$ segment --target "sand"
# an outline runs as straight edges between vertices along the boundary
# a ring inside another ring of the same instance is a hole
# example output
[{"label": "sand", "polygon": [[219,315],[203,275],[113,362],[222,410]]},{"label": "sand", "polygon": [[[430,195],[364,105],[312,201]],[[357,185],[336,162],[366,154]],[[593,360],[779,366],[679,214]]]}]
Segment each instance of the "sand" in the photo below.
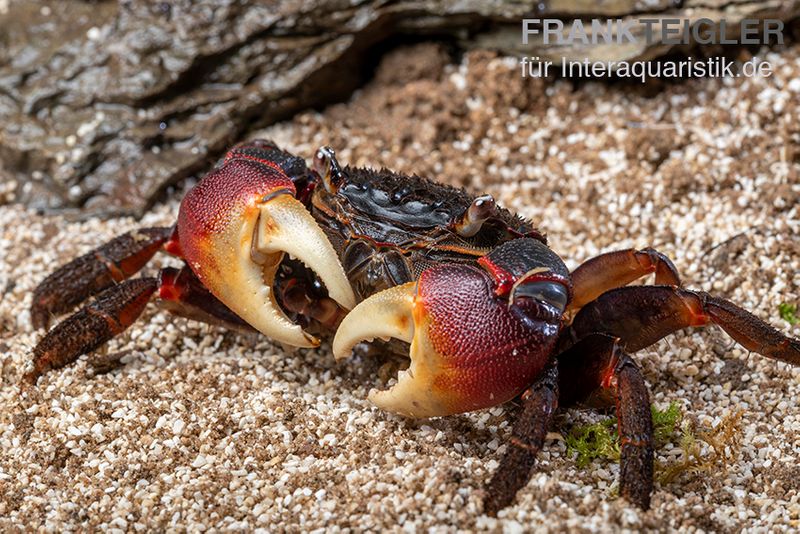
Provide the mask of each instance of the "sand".
[{"label": "sand", "polygon": [[[575,408],[561,414],[540,458],[540,469],[515,503],[494,519],[482,514],[481,488],[498,464],[517,407],[508,405],[481,412],[425,421],[408,420],[379,411],[365,400],[370,387],[381,387],[375,362],[359,358],[335,364],[328,343],[316,350],[288,351],[263,339],[171,317],[152,305],[127,334],[110,343],[109,352],[126,352],[124,368],[96,376],[86,360],[44,376],[36,389],[21,395],[18,384],[41,332],[32,330],[29,311],[31,291],[55,266],[137,225],[170,224],[176,214],[180,191],[139,221],[128,218],[71,222],[57,216],[41,216],[11,202],[0,207],[0,377],[0,530],[25,527],[60,531],[106,528],[118,531],[236,529],[298,532],[319,530],[546,531],[674,530],[719,531],[786,531],[800,529],[800,369],[748,354],[717,328],[682,332],[637,353],[657,407],[679,403],[687,419],[709,430],[742,411],[735,437],[722,451],[701,443],[714,472],[685,471],[673,483],[657,484],[651,511],[641,512],[617,498],[618,465],[604,458],[579,468],[560,437],[574,428],[609,416]],[[429,45],[399,51],[384,61],[374,80],[348,102],[301,115],[259,133],[310,159],[317,145],[331,144],[343,162],[381,166],[427,175],[494,195],[499,202],[536,222],[571,269],[596,253],[617,248],[653,246],[672,257],[689,287],[706,290],[739,303],[786,333],[800,336],[777,312],[781,302],[797,303],[800,292],[800,116],[800,47],[765,53],[776,72],[771,79],[700,80],[657,86],[522,80],[513,59],[472,52],[453,65],[441,49]],[[681,462],[678,442],[658,448],[658,462],[668,466]],[[144,272],[176,261],[159,256]]]}]

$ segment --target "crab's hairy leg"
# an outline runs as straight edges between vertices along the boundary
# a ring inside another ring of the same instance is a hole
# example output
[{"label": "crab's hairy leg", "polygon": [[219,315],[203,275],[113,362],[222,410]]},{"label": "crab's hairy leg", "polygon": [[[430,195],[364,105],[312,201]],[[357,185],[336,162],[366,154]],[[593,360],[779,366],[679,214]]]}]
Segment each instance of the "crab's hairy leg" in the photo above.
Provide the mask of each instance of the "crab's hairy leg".
[{"label": "crab's hairy leg", "polygon": [[40,341],[33,350],[33,370],[23,377],[28,383],[35,383],[39,377],[48,371],[69,365],[80,357],[101,347],[108,341],[121,333],[137,320],[149,301],[155,296],[159,305],[174,314],[187,318],[250,333],[256,331],[211,294],[188,267],[179,269],[167,268],[161,270],[157,278],[140,278],[123,281],[103,291],[91,302],[51,329]]},{"label": "crab's hairy leg", "polygon": [[637,364],[615,344],[614,350],[617,361],[613,374],[615,380],[616,406],[621,453],[620,466],[620,495],[630,502],[645,510],[649,509],[653,486],[654,442],[652,417],[649,394],[644,378]]},{"label": "crab's hairy leg", "polygon": [[688,290],[671,286],[639,286],[619,288],[605,293],[599,298],[583,307],[576,316],[571,326],[572,339],[580,339],[591,333],[604,333],[621,339],[622,346],[628,351],[633,352],[650,345],[669,334],[683,328],[717,324],[746,349],[768,357],[800,366],[800,340],[787,337],[749,312],[724,299],[712,296],[704,292]]},{"label": "crab's hairy leg", "polygon": [[485,490],[484,513],[494,517],[498,511],[511,504],[518,491],[528,483],[538,454],[543,447],[547,433],[558,405],[558,368],[554,360],[531,387],[522,395],[523,409],[514,426],[510,443],[496,471],[487,485]]},{"label": "crab's hairy leg", "polygon": [[649,508],[653,485],[654,440],[649,394],[641,371],[632,358],[623,351],[618,339],[609,336],[593,334],[583,339],[559,357],[561,401],[564,405],[586,400],[594,394],[611,391],[615,401],[621,450],[620,467],[620,494],[627,500],[645,510]]},{"label": "crab's hairy leg", "polygon": [[35,384],[40,376],[52,369],[60,368],[73,362],[79,357],[100,347],[109,340],[123,331],[138,318],[152,295],[158,287],[158,280],[154,278],[139,278],[119,283],[99,294],[95,300],[82,308],[57,325],[45,335],[33,350],[33,369],[22,377],[28,383]]},{"label": "crab's hairy leg", "polygon": [[573,298],[569,306],[569,310],[577,310],[595,299],[608,290],[624,286],[651,273],[655,273],[655,284],[681,286],[679,273],[670,259],[659,251],[651,248],[646,248],[641,250],[629,249],[610,252],[599,255],[588,260],[576,268],[571,274],[573,286]]},{"label": "crab's hairy leg", "polygon": [[174,229],[165,227],[153,227],[140,229],[123,234],[58,268],[40,283],[34,292],[31,308],[31,320],[35,328],[47,328],[52,316],[69,311],[89,297],[131,276],[140,270],[172,235]]}]

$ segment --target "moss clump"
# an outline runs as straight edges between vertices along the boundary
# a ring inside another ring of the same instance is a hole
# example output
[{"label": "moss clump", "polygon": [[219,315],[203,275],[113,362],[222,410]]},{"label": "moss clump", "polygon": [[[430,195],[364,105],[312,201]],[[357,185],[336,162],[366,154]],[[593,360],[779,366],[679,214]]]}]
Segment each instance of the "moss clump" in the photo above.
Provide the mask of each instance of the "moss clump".
[{"label": "moss clump", "polygon": [[[569,451],[577,453],[577,464],[583,468],[595,459],[600,458],[619,461],[620,455],[619,439],[616,416],[590,425],[586,425],[574,428],[565,438],[566,444]],[[656,447],[660,447],[669,442],[675,433],[682,416],[681,410],[677,402],[672,402],[666,410],[659,410],[655,405],[651,406]]]},{"label": "moss clump", "polygon": [[785,303],[781,303],[778,308],[780,317],[791,325],[794,326],[800,323],[800,319],[797,315],[797,305]]},{"label": "moss clump", "polygon": [[[715,428],[700,426],[697,422],[690,420],[684,421],[682,410],[677,402],[673,402],[664,410],[660,410],[654,405],[650,407],[653,419],[655,445],[657,449],[669,443],[677,443],[683,452],[679,461],[670,464],[657,461],[655,467],[655,478],[663,485],[669,484],[686,472],[697,474],[725,471],[731,461],[735,458],[739,445],[740,434],[738,430],[742,415],[740,410],[725,417]],[[619,461],[620,449],[616,418],[612,417],[594,424],[576,427],[564,438],[569,452],[575,453],[578,466],[584,467],[596,459]],[[704,443],[710,447],[705,449]]]},{"label": "moss clump", "polygon": [[568,451],[577,453],[576,463],[580,467],[584,467],[597,458],[603,458],[613,460],[618,460],[620,456],[619,437],[616,428],[616,418],[610,418],[597,423],[574,428],[565,438]]},{"label": "moss clump", "polygon": [[683,417],[682,411],[678,402],[672,401],[665,411],[660,410],[654,405],[651,406],[651,410],[653,422],[655,442],[656,446],[660,447],[671,441]]}]

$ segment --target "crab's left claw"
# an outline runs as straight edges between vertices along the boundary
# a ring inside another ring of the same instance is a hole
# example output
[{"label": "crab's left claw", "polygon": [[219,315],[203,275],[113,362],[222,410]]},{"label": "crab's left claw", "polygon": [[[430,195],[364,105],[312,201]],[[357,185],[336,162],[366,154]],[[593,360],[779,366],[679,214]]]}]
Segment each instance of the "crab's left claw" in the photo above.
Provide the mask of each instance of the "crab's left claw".
[{"label": "crab's left claw", "polygon": [[517,294],[497,295],[495,279],[489,272],[476,267],[450,264],[433,267],[423,272],[419,280],[385,290],[365,299],[347,315],[339,326],[333,344],[334,356],[345,358],[357,343],[367,340],[391,337],[410,343],[410,367],[399,374],[397,383],[387,391],[371,391],[369,399],[383,409],[413,417],[431,417],[475,410],[500,404],[513,398],[529,385],[546,364],[558,334],[561,311],[566,303],[566,289],[560,282],[545,279],[547,272],[537,272],[517,285]]},{"label": "crab's left claw", "polygon": [[285,253],[295,257],[316,273],[327,289],[329,295],[341,308],[350,309],[355,305],[355,298],[336,253],[325,234],[302,203],[295,198],[294,184],[286,169],[297,169],[299,164],[274,146],[257,145],[241,147],[231,152],[222,166],[204,178],[183,200],[178,221],[180,245],[191,268],[209,290],[221,301],[249,324],[272,339],[298,347],[317,346],[318,340],[304,331],[287,317],[276,298],[273,289],[274,279]]}]

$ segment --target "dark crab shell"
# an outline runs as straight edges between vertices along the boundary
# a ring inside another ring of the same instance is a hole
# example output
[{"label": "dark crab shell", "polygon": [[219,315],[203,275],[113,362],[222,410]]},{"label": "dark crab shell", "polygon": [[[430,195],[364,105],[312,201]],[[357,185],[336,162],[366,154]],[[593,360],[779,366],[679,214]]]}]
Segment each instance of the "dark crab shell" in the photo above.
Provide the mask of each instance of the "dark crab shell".
[{"label": "dark crab shell", "polygon": [[521,237],[532,237],[546,244],[545,237],[528,221],[500,206],[483,222],[475,235],[467,237],[459,234],[457,226],[478,197],[469,194],[464,190],[412,175],[408,176],[383,169],[354,168],[347,166],[340,173],[342,180],[334,192],[318,184],[312,198],[312,213],[339,254],[343,267],[360,300],[381,290],[418,279],[424,270],[437,264],[470,264],[502,243]]}]

